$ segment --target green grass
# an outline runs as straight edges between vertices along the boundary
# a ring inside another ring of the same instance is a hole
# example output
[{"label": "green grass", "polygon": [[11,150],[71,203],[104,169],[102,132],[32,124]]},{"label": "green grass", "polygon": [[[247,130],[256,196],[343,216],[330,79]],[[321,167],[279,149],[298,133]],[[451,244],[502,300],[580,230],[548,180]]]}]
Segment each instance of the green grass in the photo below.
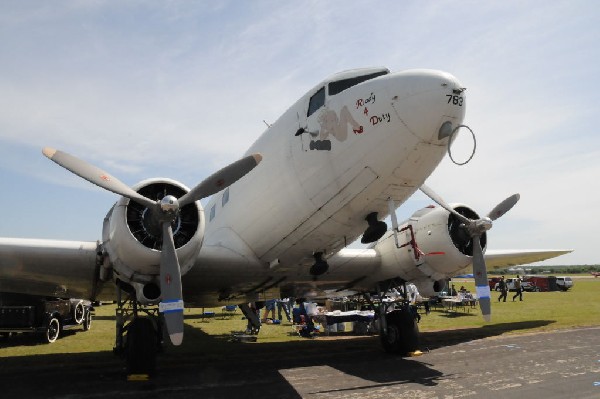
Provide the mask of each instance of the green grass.
[{"label": "green grass", "polygon": [[[440,309],[433,309],[429,315],[423,315],[419,327],[424,336],[433,336],[450,339],[453,334],[467,334],[475,337],[528,332],[535,332],[586,326],[600,326],[600,279],[587,278],[575,280],[574,288],[567,292],[524,293],[524,302],[512,302],[511,292],[506,303],[497,303],[498,293],[492,292],[492,323],[484,323],[478,308],[468,312],[446,312]],[[96,312],[91,331],[83,332],[80,327],[67,332],[53,344],[42,344],[32,336],[20,335],[0,343],[0,358],[36,355],[85,353],[95,352],[108,361],[114,358],[111,353],[115,338],[114,305],[96,307]],[[186,309],[186,324],[184,344],[177,348],[168,346],[167,353],[175,355],[179,353],[202,354],[212,353],[215,357],[221,352],[233,352],[240,345],[229,342],[231,332],[245,330],[246,323],[239,309],[234,315],[224,318],[220,317],[221,309],[212,309],[217,315],[213,318],[202,318],[202,309]],[[278,349],[279,343],[294,341],[308,343],[306,339],[291,335],[291,325],[285,322],[280,325],[264,325],[261,329],[257,343],[249,345],[258,349],[264,344],[274,344]],[[473,283],[468,281],[455,283],[474,291]],[[325,340],[322,337],[310,342]]]},{"label": "green grass", "polygon": [[[496,324],[503,327],[508,323],[517,323],[536,322],[532,328],[519,329],[515,332],[534,331],[543,331],[567,328],[600,325],[600,280],[587,278],[576,280],[573,288],[566,292],[559,291],[551,292],[523,292],[523,302],[519,302],[518,297],[514,303],[512,297],[514,293],[509,292],[507,296],[507,302],[498,302],[499,293],[492,292],[492,323],[487,323],[482,319],[479,308],[466,314],[460,312],[451,314],[441,311],[434,311],[428,316],[423,317],[420,324],[420,332],[463,328],[485,327],[493,329]],[[472,281],[466,281],[462,285],[474,292],[474,285]]]}]

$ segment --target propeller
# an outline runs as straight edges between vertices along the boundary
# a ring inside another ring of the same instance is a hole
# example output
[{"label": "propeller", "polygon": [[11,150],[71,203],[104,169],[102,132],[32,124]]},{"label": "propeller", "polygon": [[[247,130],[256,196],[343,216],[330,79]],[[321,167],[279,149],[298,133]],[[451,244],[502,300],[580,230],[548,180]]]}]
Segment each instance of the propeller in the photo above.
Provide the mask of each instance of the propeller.
[{"label": "propeller", "polygon": [[179,199],[171,195],[167,195],[161,200],[156,202],[140,194],[113,176],[99,168],[65,152],[47,147],[42,150],[45,156],[75,174],[94,184],[107,190],[130,199],[146,207],[151,214],[154,223],[160,224],[162,232],[162,248],[160,258],[160,284],[162,300],[159,305],[159,310],[164,316],[168,333],[173,344],[180,345],[183,339],[183,312],[184,306],[182,296],[181,271],[173,237],[172,224],[177,218],[181,207],[194,202],[223,190],[248,173],[261,162],[262,158],[261,154],[251,154],[225,167],[208,177]]},{"label": "propeller", "polygon": [[100,187],[117,194],[131,199],[149,208],[156,206],[155,202],[141,195],[119,180],[105,171],[93,165],[87,163],[67,153],[46,146],[41,152],[51,160],[75,174]]},{"label": "propeller", "polygon": [[426,185],[421,185],[420,190],[439,205],[454,215],[462,221],[461,226],[472,238],[473,244],[473,270],[475,278],[476,291],[483,316],[486,321],[491,321],[491,298],[484,256],[480,240],[482,235],[487,231],[492,228],[493,222],[505,214],[520,200],[520,194],[514,194],[501,202],[489,212],[487,216],[476,220],[467,218],[467,217],[457,212],[451,207],[438,195]]}]

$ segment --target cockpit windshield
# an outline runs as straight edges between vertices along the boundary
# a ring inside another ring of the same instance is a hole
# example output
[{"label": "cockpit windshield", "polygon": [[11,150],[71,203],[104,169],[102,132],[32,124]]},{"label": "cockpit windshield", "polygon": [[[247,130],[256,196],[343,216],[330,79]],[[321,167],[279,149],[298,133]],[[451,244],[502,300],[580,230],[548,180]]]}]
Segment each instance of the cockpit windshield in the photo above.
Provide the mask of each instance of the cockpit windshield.
[{"label": "cockpit windshield", "polygon": [[368,80],[373,79],[379,76],[385,75],[389,73],[389,71],[385,70],[360,76],[357,76],[336,81],[330,82],[328,88],[329,96],[335,95],[351,87]]}]

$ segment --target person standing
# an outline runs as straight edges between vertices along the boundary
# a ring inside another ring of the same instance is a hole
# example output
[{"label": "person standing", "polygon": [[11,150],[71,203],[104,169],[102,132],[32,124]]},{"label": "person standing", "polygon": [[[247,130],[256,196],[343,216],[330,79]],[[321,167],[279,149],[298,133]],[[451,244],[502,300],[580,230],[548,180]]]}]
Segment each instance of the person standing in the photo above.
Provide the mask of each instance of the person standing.
[{"label": "person standing", "polygon": [[522,292],[521,280],[519,276],[520,275],[517,275],[514,281],[514,285],[516,292],[514,296],[513,295],[513,300],[514,302],[517,295],[520,299],[520,301],[523,301]]},{"label": "person standing", "polygon": [[274,299],[270,299],[265,302],[265,309],[263,319],[262,318],[262,323],[267,323],[267,320],[269,320],[269,314],[271,314],[271,319],[270,317],[271,323],[275,318],[275,312],[276,300]]},{"label": "person standing", "polygon": [[278,299],[277,301],[277,305],[278,319],[283,321],[282,316],[282,310],[285,315],[289,323],[291,320],[290,312],[289,307],[290,298],[286,298],[282,299]]},{"label": "person standing", "polygon": [[506,302],[507,294],[507,288],[504,276],[503,275],[498,283],[498,284],[501,294],[498,299],[498,302],[500,302],[503,298],[503,302]]}]

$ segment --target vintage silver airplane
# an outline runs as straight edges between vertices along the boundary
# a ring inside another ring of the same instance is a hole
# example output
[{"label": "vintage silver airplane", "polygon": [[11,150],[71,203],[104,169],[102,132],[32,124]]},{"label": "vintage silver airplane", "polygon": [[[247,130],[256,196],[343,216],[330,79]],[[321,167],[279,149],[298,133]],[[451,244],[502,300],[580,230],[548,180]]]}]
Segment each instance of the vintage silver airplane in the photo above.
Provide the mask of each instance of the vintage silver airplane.
[{"label": "vintage silver airplane", "polygon": [[[240,160],[213,174],[191,190],[180,182],[164,178],[152,178],[138,183],[131,188],[106,172],[64,152],[44,147],[46,157],[85,179],[121,196],[105,217],[101,241],[93,242],[0,238],[0,291],[39,295],[84,298],[97,301],[118,299],[117,346],[125,348],[129,365],[146,364],[148,354],[153,355],[160,330],[155,320],[163,320],[173,345],[182,343],[184,327],[183,304],[211,307],[229,303],[242,304],[277,297],[338,297],[344,293],[382,293],[395,284],[414,282],[424,297],[441,290],[447,280],[472,264],[483,317],[490,317],[490,296],[486,273],[486,259],[495,266],[518,264],[542,260],[563,254],[569,250],[500,251],[484,254],[491,225],[519,200],[518,194],[506,198],[484,218],[464,204],[449,204],[423,184],[445,155],[458,130],[463,127],[466,105],[465,87],[450,73],[432,70],[411,70],[392,73],[386,68],[366,68],[337,73],[312,88],[263,133]],[[380,329],[383,346],[390,352],[405,353],[416,350],[418,331],[413,317],[406,306],[382,307]],[[398,225],[394,211],[419,188],[439,205],[418,210],[410,219]],[[362,243],[372,243],[368,249],[345,248],[362,234]],[[380,220],[392,214],[392,230]],[[205,212],[199,200],[212,195]],[[156,308],[164,318],[148,317],[157,315]]]}]

